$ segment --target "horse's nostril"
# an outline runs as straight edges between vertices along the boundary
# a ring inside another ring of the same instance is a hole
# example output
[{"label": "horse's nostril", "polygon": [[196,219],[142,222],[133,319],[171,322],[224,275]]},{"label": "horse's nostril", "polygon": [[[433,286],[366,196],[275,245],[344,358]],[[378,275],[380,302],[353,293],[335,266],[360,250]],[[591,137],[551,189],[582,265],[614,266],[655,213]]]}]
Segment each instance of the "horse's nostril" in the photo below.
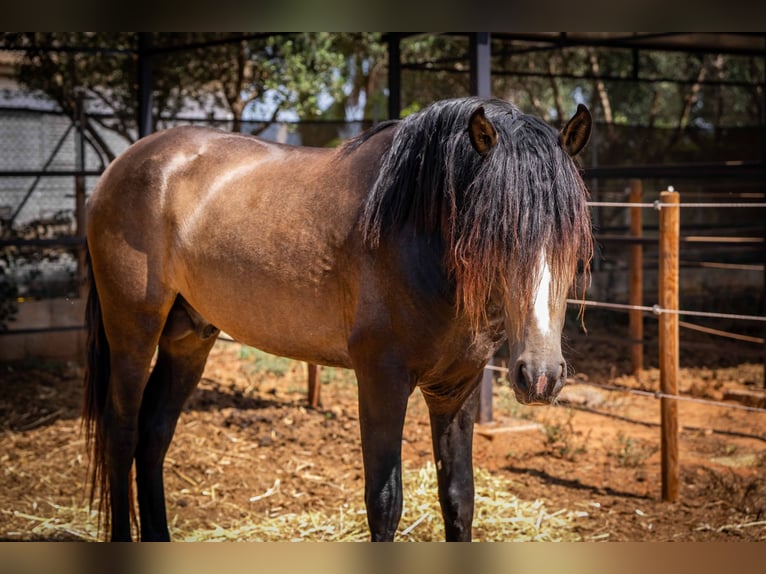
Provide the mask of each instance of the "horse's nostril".
[{"label": "horse's nostril", "polygon": [[519,389],[527,390],[527,389],[531,388],[533,381],[525,362],[519,362],[516,372],[516,382]]}]

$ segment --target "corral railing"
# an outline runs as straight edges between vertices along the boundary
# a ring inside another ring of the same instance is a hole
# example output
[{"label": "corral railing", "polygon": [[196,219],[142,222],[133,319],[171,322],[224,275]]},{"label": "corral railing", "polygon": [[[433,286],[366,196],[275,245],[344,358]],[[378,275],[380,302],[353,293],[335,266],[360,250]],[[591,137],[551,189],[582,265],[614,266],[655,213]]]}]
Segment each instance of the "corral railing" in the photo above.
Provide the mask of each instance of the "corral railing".
[{"label": "corral railing", "polygon": [[[630,335],[632,367],[635,374],[643,369],[644,344],[643,337],[643,317],[648,316],[659,319],[659,352],[660,388],[654,391],[639,390],[617,385],[591,382],[577,382],[611,391],[620,391],[660,400],[661,437],[662,495],[664,500],[675,501],[679,498],[678,416],[677,407],[678,401],[689,401],[726,408],[735,408],[766,414],[766,409],[762,408],[679,395],[678,386],[680,337],[679,327],[701,330],[709,334],[731,338],[750,343],[764,345],[764,338],[748,336],[680,321],[680,316],[712,318],[754,322],[766,325],[766,315],[724,313],[712,311],[679,309],[679,245],[688,238],[681,235],[680,209],[760,209],[766,213],[766,203],[746,202],[725,203],[703,202],[681,203],[679,193],[671,190],[660,192],[660,200],[650,203],[641,202],[641,181],[631,181],[629,202],[590,202],[591,207],[629,208],[631,215],[630,236],[623,238],[631,242],[629,272],[630,302],[626,304],[604,301],[569,299],[568,304],[575,306],[586,306],[630,313]],[[657,304],[643,305],[643,261],[642,247],[648,241],[659,243]],[[479,419],[491,420],[491,388],[493,372],[507,373],[509,369],[489,364],[485,370],[481,407],[489,410],[479,414]],[[659,211],[659,236],[651,239],[642,236],[641,211],[648,209]],[[741,238],[719,237],[711,240],[734,243]],[[755,238],[753,242],[763,242],[763,238]],[[766,350],[764,367],[766,371]]]}]

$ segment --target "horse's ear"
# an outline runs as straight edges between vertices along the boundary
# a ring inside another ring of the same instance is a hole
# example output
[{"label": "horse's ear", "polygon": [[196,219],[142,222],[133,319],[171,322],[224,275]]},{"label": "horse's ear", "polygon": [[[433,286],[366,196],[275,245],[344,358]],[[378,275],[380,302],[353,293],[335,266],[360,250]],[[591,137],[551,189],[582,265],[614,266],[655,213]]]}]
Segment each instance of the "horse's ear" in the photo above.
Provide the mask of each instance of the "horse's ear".
[{"label": "horse's ear", "polygon": [[486,118],[483,106],[479,106],[472,114],[469,121],[469,128],[468,128],[470,140],[475,150],[482,156],[486,155],[497,143],[497,133],[491,122]]},{"label": "horse's ear", "polygon": [[591,133],[592,123],[591,115],[587,107],[579,103],[575,115],[569,120],[562,130],[559,137],[562,145],[572,158],[577,155],[585,146],[588,142]]}]

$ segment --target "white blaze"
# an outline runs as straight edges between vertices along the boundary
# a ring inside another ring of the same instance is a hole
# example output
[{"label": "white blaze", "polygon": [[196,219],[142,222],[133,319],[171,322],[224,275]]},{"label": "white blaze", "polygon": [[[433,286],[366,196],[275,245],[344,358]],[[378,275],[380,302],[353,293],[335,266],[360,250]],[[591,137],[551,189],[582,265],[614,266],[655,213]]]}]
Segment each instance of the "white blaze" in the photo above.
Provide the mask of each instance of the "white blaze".
[{"label": "white blaze", "polygon": [[533,313],[539,332],[544,336],[548,335],[551,329],[550,308],[550,295],[551,275],[545,252],[543,250],[540,255],[540,260],[538,274],[539,278],[539,283],[535,295]]}]

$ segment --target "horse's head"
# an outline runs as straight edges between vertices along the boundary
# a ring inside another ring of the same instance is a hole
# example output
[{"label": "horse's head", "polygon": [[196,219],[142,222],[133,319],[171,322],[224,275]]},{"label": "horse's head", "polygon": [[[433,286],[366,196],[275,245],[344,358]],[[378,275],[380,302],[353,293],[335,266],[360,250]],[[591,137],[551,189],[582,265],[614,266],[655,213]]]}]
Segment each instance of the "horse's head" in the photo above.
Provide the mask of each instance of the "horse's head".
[{"label": "horse's head", "polygon": [[561,132],[507,102],[492,99],[466,98],[441,101],[405,118],[397,125],[389,151],[384,155],[376,182],[366,202],[362,221],[366,242],[376,249],[383,234],[408,225],[427,236],[439,235],[444,248],[444,269],[455,285],[455,304],[476,336],[490,325],[494,336],[502,313],[513,354],[511,379],[520,403],[551,403],[566,382],[566,368],[560,347],[567,295],[581,260],[586,270],[593,251],[591,221],[587,203],[588,192],[572,157],[579,153],[590,137],[591,115],[582,104]]},{"label": "horse's head", "polygon": [[[560,348],[569,288],[575,275],[578,259],[589,254],[589,221],[585,219],[585,194],[570,193],[575,186],[569,184],[573,163],[558,162],[566,167],[557,172],[550,161],[544,159],[532,175],[519,178],[534,195],[536,186],[539,194],[524,207],[525,212],[515,221],[524,221],[515,237],[518,255],[513,278],[505,289],[506,326],[511,354],[510,378],[517,400],[523,404],[547,404],[554,401],[566,382],[567,367]],[[559,134],[559,150],[537,146],[543,156],[548,153],[573,156],[580,152],[590,136],[591,118],[586,106],[579,105],[576,113]],[[469,135],[474,148],[480,155],[485,155],[499,142],[495,129],[479,107],[470,120]],[[525,236],[525,230],[537,230]],[[542,235],[550,240],[538,241]],[[539,175],[551,171],[551,176]],[[563,186],[571,189],[558,189]]]}]

